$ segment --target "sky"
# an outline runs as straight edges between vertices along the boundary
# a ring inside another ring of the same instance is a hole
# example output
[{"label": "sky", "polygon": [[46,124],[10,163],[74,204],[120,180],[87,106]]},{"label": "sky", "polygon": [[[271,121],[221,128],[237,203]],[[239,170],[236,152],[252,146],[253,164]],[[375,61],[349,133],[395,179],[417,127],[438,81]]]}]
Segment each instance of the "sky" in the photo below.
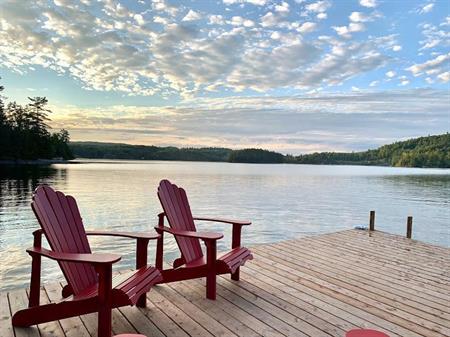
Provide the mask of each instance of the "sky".
[{"label": "sky", "polygon": [[321,151],[359,151],[400,140],[450,131],[450,1],[438,0],[209,0],[189,1],[155,0],[120,1],[112,0],[0,0],[0,84],[5,86],[7,100],[26,104],[27,96],[45,96],[49,99],[53,129],[67,128],[73,141],[97,141],[166,146],[192,147],[215,146],[235,148],[257,147],[293,154]]}]

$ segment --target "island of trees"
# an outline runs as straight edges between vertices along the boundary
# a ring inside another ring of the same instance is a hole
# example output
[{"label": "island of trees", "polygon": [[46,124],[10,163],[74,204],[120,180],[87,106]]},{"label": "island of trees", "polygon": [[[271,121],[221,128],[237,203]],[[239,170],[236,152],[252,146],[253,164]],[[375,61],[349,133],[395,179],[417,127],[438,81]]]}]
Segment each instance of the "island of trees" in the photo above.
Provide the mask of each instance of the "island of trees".
[{"label": "island of trees", "polygon": [[58,132],[51,133],[47,122],[50,121],[48,114],[52,112],[47,108],[48,100],[44,97],[28,97],[29,101],[27,105],[23,106],[14,102],[5,103],[5,99],[1,94],[5,87],[0,86],[0,160],[12,161],[23,160],[50,159],[73,159],[73,155],[69,147],[69,133],[64,129]]},{"label": "island of trees", "polygon": [[332,152],[315,153],[296,156],[282,154],[261,149],[249,149],[235,150],[224,148],[186,148],[133,145],[114,143],[86,142],[71,142],[70,147],[76,157],[96,159],[124,159],[157,160],[206,161],[246,163],[278,163],[311,164],[356,165],[368,165],[414,167],[431,167],[450,168],[450,133],[446,134],[417,138],[382,146],[378,149],[359,152],[344,153]]}]

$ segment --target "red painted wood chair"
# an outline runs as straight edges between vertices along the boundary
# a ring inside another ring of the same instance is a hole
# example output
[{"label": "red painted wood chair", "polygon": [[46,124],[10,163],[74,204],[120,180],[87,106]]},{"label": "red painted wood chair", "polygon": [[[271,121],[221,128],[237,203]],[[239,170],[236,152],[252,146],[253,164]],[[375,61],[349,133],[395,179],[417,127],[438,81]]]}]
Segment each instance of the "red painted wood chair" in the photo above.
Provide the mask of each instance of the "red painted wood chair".
[{"label": "red painted wood chair", "polygon": [[[31,206],[39,222],[41,229],[34,232],[34,246],[26,250],[32,257],[31,283],[29,301],[29,307],[15,313],[12,319],[13,326],[28,326],[94,312],[98,312],[98,337],[111,337],[111,308],[129,305],[136,305],[142,307],[146,305],[145,293],[156,283],[162,279],[159,271],[155,268],[147,265],[147,248],[149,240],[159,238],[158,234],[115,232],[85,231],[75,199],[60,192],[56,192],[48,186],[43,185],[36,188]],[[87,235],[103,235],[124,237],[136,239],[137,247],[136,270],[131,272],[112,277],[112,265],[121,259],[120,255],[114,254],[97,254],[91,253]],[[39,304],[41,263],[42,256],[58,261],[67,282],[67,286],[63,288],[62,295],[65,299],[60,302],[42,305]],[[42,234],[44,234],[52,250],[41,247]]]},{"label": "red painted wood chair", "polygon": [[[164,212],[159,215],[159,225],[155,228],[161,236],[158,240],[156,266],[161,272],[164,280],[160,283],[165,283],[202,277],[206,277],[206,295],[208,299],[216,299],[216,275],[230,273],[233,280],[239,280],[239,268],[248,260],[254,259],[251,253],[247,248],[241,246],[241,226],[250,225],[250,221],[244,221],[208,218],[202,217],[193,217],[185,190],[180,188],[166,180],[161,180],[158,190],[158,196]],[[232,250],[217,259],[216,241],[222,238],[223,234],[211,232],[196,232],[194,220],[211,221],[232,224]],[[175,260],[172,269],[163,270],[163,232],[174,235],[182,256]],[[201,248],[200,240],[204,240],[206,247],[206,260]],[[170,228],[163,225],[165,216],[168,220]]]}]

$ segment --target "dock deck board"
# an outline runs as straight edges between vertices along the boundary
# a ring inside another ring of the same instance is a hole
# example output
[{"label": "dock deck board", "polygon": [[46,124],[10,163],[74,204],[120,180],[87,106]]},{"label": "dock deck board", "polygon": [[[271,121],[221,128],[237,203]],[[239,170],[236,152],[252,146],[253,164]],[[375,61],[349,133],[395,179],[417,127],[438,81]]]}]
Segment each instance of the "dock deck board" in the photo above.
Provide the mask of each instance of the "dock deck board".
[{"label": "dock deck board", "polygon": [[[218,276],[217,301],[210,301],[205,298],[205,282],[201,279],[156,286],[147,294],[148,308],[125,307],[113,310],[113,330],[114,334],[139,332],[149,337],[180,336],[230,336],[277,336],[342,337],[350,329],[360,327],[377,329],[391,336],[420,337],[435,337],[450,336],[450,249],[431,245],[378,231],[349,230],[252,247],[254,259],[241,268],[241,281],[237,282],[230,280],[229,276]],[[10,314],[27,305],[27,290],[21,289],[8,292],[0,293],[0,335],[6,337],[35,336],[44,337],[96,336],[96,314],[92,314],[39,325],[31,328],[12,328]],[[45,285],[41,292],[41,303],[58,300],[62,286],[57,283]]]}]

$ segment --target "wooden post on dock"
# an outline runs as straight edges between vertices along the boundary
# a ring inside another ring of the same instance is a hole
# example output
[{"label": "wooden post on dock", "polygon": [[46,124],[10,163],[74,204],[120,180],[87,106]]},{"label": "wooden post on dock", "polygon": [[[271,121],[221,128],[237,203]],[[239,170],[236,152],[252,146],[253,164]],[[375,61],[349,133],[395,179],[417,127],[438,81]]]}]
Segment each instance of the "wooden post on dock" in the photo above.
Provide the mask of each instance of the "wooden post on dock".
[{"label": "wooden post on dock", "polygon": [[375,211],[370,211],[370,215],[369,228],[370,231],[374,231],[375,229]]},{"label": "wooden post on dock", "polygon": [[412,216],[408,216],[407,221],[407,226],[406,237],[410,239],[411,239],[412,235],[412,230],[413,218]]}]

